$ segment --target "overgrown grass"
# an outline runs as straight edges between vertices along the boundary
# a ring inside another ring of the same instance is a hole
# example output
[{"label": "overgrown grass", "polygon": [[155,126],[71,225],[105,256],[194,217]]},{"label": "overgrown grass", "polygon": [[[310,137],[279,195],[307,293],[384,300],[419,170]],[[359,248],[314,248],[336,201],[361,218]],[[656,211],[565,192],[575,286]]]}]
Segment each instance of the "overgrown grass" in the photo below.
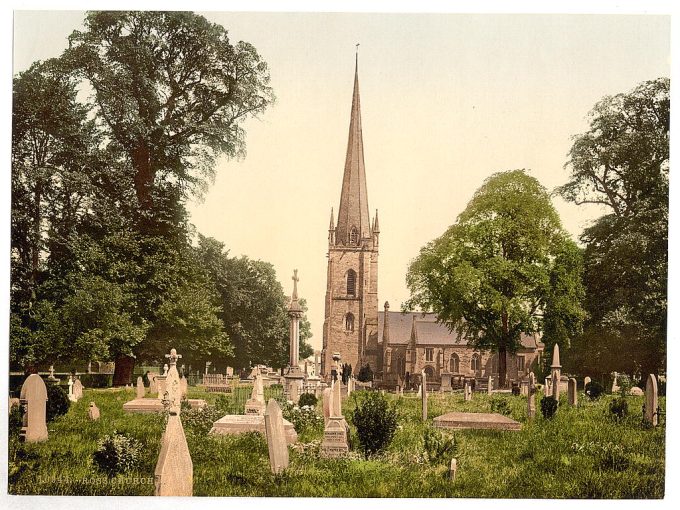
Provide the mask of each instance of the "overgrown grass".
[{"label": "overgrown grass", "polygon": [[[526,417],[526,396],[475,394],[472,401],[464,402],[462,394],[431,395],[429,399],[429,421],[422,423],[419,398],[388,396],[397,408],[399,425],[392,444],[382,453],[364,461],[356,451],[346,459],[321,459],[317,453],[324,432],[317,427],[300,435],[301,444],[292,449],[290,467],[283,475],[273,476],[270,471],[265,438],[256,433],[239,436],[207,436],[186,431],[194,468],[194,495],[200,496],[432,497],[541,498],[663,498],[665,427],[647,428],[642,425],[642,397],[629,397],[631,416],[618,423],[608,417],[609,396],[593,403],[582,397],[578,408],[570,408],[563,400],[556,416],[548,421],[539,416],[529,423]],[[10,438],[9,492],[18,494],[153,495],[153,474],[160,446],[164,420],[162,416],[124,413],[121,405],[135,396],[132,390],[86,390],[83,399],[49,425],[50,440],[40,444],[22,444]],[[450,411],[492,412],[492,404],[497,408],[499,399],[506,401],[511,417],[523,423],[521,432],[456,431],[458,471],[455,484],[446,478],[449,458],[438,464],[428,463],[422,436],[434,417]],[[142,464],[136,471],[109,479],[91,463],[97,439],[116,430],[130,435],[144,444]],[[103,414],[98,422],[87,421],[87,405],[93,399]],[[361,392],[357,392],[342,405],[348,422]],[[204,398],[213,404],[219,396],[190,388],[190,398]],[[351,427],[356,450],[356,431]]]}]

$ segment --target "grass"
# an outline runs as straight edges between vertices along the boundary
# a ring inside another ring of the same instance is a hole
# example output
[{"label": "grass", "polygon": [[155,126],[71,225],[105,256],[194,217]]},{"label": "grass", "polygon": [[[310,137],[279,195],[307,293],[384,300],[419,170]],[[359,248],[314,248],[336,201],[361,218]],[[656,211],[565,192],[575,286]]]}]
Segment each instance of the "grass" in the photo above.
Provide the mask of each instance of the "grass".
[{"label": "grass", "polygon": [[[629,397],[631,416],[618,423],[609,418],[609,395],[591,403],[582,394],[579,408],[568,407],[564,401],[552,421],[541,418],[539,401],[539,417],[530,422],[526,419],[526,396],[475,394],[473,400],[465,403],[462,394],[429,395],[429,423],[420,420],[420,399],[387,395],[397,407],[399,426],[392,443],[385,452],[365,461],[357,450],[345,459],[321,459],[318,453],[323,434],[320,427],[300,432],[300,443],[291,449],[290,469],[277,477],[270,472],[266,441],[259,433],[239,436],[208,436],[186,429],[194,470],[194,496],[398,497],[563,498],[662,498],[664,491],[665,427],[647,428],[642,425],[642,397]],[[153,495],[153,475],[163,429],[163,416],[123,413],[121,404],[135,397],[133,390],[85,390],[85,396],[63,416],[48,424],[50,438],[46,443],[24,444],[10,438],[9,492],[16,494],[125,495]],[[506,401],[510,417],[523,423],[521,432],[468,430],[456,432],[458,471],[455,483],[447,479],[448,459],[437,465],[427,463],[422,436],[432,418],[450,411],[491,412],[500,400]],[[97,439],[116,430],[134,437],[144,445],[144,455],[137,470],[110,479],[91,462]],[[88,402],[95,400],[103,416],[97,423],[87,420]],[[219,395],[190,388],[189,398],[204,398],[213,404]],[[342,405],[347,421],[362,392],[357,392]],[[352,426],[353,445],[357,444],[355,431]],[[240,395],[229,397],[241,401]]]}]

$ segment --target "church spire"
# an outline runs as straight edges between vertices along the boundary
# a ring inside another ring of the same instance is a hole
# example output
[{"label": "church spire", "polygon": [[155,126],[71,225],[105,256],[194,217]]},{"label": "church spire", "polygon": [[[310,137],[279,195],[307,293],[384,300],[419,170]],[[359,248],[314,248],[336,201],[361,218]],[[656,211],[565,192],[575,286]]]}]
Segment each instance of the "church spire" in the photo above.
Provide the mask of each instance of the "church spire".
[{"label": "church spire", "polygon": [[355,67],[354,87],[346,157],[337,226],[335,238],[337,244],[359,244],[360,239],[370,237],[371,233],[371,228],[368,211],[367,191],[364,162],[358,75],[358,51],[357,53]]}]

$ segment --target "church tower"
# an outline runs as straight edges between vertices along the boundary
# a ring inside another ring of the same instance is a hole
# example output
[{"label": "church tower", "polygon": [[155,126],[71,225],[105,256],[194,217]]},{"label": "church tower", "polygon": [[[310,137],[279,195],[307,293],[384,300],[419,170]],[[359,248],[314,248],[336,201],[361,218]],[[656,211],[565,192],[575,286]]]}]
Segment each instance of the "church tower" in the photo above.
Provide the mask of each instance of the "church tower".
[{"label": "church tower", "polygon": [[362,365],[369,364],[373,372],[377,372],[378,350],[378,298],[377,294],[379,229],[377,212],[370,224],[365,171],[361,121],[357,55],[347,150],[338,214],[336,224],[332,209],[328,237],[328,261],[321,374],[327,381],[331,374],[333,353],[340,353],[342,363],[351,364],[355,375]]}]

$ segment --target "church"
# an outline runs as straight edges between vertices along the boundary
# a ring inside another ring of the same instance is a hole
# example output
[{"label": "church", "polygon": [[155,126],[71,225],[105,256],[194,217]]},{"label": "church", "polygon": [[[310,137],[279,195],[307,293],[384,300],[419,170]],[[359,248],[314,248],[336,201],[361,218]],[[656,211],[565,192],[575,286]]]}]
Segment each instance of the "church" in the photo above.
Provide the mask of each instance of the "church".
[{"label": "church", "polygon": [[[461,387],[466,379],[485,381],[491,376],[497,383],[498,355],[487,351],[480,351],[469,345],[467,340],[437,321],[433,313],[391,311],[387,301],[381,311],[378,304],[379,228],[378,211],[370,220],[364,160],[357,58],[355,71],[348,140],[337,220],[332,208],[328,233],[328,260],[320,376],[326,380],[330,377],[334,353],[340,354],[341,363],[351,365],[356,375],[362,366],[369,365],[374,375],[374,385],[382,388],[411,387],[419,383],[422,370],[427,374],[428,387],[439,388]],[[537,335],[522,335],[519,352],[507,355],[508,381],[520,381],[540,362],[544,346]]]}]

